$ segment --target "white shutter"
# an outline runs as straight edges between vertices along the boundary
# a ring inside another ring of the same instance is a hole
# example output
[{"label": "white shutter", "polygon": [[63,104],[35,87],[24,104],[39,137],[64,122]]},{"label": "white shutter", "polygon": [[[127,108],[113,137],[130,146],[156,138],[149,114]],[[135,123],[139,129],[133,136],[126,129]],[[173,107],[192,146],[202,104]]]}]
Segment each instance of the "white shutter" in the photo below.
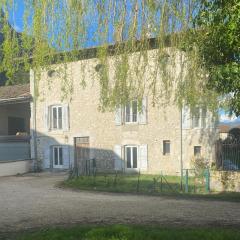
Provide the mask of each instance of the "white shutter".
[{"label": "white shutter", "polygon": [[140,170],[147,171],[148,167],[148,149],[147,145],[140,145],[139,148],[139,156]]},{"label": "white shutter", "polygon": [[45,146],[44,151],[44,157],[43,162],[44,168],[52,168],[52,152],[51,154],[52,147],[48,146]]},{"label": "white shutter", "polygon": [[187,129],[191,128],[191,117],[190,108],[186,106],[184,108],[183,106],[182,113],[182,127],[183,129]]},{"label": "white shutter", "polygon": [[67,146],[63,146],[63,164],[64,168],[68,168],[66,169],[70,168],[70,162],[69,159],[70,161],[69,156],[69,147]]},{"label": "white shutter", "polygon": [[145,96],[142,101],[142,111],[138,114],[139,120],[139,124],[147,124],[147,99]]},{"label": "white shutter", "polygon": [[121,145],[115,145],[114,150],[114,169],[120,171],[123,169],[123,164],[122,153],[122,149]]},{"label": "white shutter", "polygon": [[66,104],[65,105],[64,104],[62,108],[63,112],[63,130],[65,131],[69,131],[69,106],[70,105]]},{"label": "white shutter", "polygon": [[115,114],[115,125],[120,126],[118,125],[122,125],[122,110],[121,106],[117,106],[119,107],[116,107]]},{"label": "white shutter", "polygon": [[48,106],[45,106],[44,113],[44,127],[47,133],[49,131],[51,127],[50,118],[50,109],[52,109]]}]

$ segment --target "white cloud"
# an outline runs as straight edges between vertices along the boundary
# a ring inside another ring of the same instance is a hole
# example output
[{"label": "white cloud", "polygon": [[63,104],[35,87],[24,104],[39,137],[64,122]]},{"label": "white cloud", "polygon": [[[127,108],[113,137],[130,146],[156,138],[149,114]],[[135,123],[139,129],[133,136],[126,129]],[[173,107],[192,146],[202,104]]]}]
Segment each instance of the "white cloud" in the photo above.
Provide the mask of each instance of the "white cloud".
[{"label": "white cloud", "polygon": [[221,114],[220,117],[220,122],[234,122],[238,120],[238,118],[237,117],[233,115],[231,116],[227,114]]}]

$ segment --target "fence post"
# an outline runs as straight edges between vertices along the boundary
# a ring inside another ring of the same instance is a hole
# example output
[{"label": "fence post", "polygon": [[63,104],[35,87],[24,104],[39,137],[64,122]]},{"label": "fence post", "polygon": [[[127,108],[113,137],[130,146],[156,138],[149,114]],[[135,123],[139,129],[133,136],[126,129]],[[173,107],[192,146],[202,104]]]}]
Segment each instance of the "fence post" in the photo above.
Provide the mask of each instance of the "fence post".
[{"label": "fence post", "polygon": [[137,192],[139,192],[139,188],[140,180],[140,169],[138,175],[137,188]]},{"label": "fence post", "polygon": [[163,178],[161,174],[161,186],[160,187],[162,193],[163,190]]},{"label": "fence post", "polygon": [[185,193],[188,193],[188,178],[189,172],[188,174],[188,169],[186,169],[185,180]]},{"label": "fence post", "polygon": [[117,177],[118,173],[116,169],[115,173],[114,182],[114,186],[118,185],[117,184]]},{"label": "fence post", "polygon": [[205,169],[205,180],[206,178],[205,189],[208,194],[210,191],[210,173],[209,169]]}]

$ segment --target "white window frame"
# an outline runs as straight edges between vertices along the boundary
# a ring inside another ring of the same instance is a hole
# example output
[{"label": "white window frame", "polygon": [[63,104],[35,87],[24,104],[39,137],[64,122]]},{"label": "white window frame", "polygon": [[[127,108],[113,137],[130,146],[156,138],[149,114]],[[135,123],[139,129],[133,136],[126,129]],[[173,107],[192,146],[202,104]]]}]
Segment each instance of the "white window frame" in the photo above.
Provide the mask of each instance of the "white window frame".
[{"label": "white window frame", "polygon": [[[127,106],[125,106],[124,117],[124,122],[127,124],[137,124],[139,119],[137,118],[139,117],[138,114],[138,104],[137,100],[133,100],[129,102],[130,108],[130,113],[129,118],[128,120],[127,110]],[[133,107],[133,103],[136,102],[137,107],[136,120],[135,122],[134,120]]]},{"label": "white window frame", "polygon": [[[139,147],[136,145],[125,145],[124,148],[125,162],[126,166],[125,164],[127,170],[138,170],[140,168],[139,163],[140,165],[139,158]],[[133,148],[136,148],[137,150],[137,168],[133,168]],[[127,165],[127,148],[130,148],[131,150],[131,160],[130,158],[131,164],[131,168],[128,168]]]},{"label": "white window frame", "polygon": [[[51,124],[51,130],[63,130],[63,113],[64,115],[63,110],[63,106],[59,105],[55,105],[51,106],[51,120],[50,118]],[[53,112],[55,108],[56,110],[56,114],[57,114],[56,119],[56,123],[57,125],[55,129],[54,124]],[[59,110],[60,108],[61,110],[61,128],[60,125]]]},{"label": "white window frame", "polygon": [[[63,154],[64,148],[61,146],[53,146],[52,149],[52,154],[53,158],[52,156],[53,164],[53,168],[63,168],[64,164],[64,160],[63,158],[64,152]],[[61,163],[60,160],[60,148],[62,152],[62,164],[59,163]],[[55,151],[57,148],[57,164],[54,163],[56,162],[55,155]]]},{"label": "white window frame", "polygon": [[[191,122],[192,128],[195,129],[206,128],[207,122],[207,110],[203,108],[198,107],[199,111],[199,115],[198,116],[193,114],[192,113]],[[195,122],[197,118],[198,120],[198,126],[195,126],[194,124],[194,120]],[[205,114],[205,116],[203,114],[204,110],[206,111]],[[204,118],[202,117],[204,116]]]}]

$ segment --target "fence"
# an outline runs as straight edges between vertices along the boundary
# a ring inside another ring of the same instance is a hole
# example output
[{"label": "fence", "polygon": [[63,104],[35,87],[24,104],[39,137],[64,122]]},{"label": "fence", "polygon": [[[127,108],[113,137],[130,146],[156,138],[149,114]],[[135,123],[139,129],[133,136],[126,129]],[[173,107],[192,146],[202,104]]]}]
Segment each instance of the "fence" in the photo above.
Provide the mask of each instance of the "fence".
[{"label": "fence", "polygon": [[229,136],[227,139],[223,140],[218,140],[216,143],[216,167],[218,170],[233,171],[239,171],[240,169],[240,138],[232,137],[234,136]]},{"label": "fence", "polygon": [[83,188],[90,188],[108,191],[121,192],[151,193],[161,194],[162,193],[180,193],[205,193],[210,191],[209,186],[209,170],[204,171],[203,175],[199,176],[196,175],[194,170],[190,169],[185,169],[183,172],[183,182],[180,176],[165,176],[161,174],[157,175],[151,175],[141,174],[139,171],[138,174],[128,174],[121,172],[116,171],[113,173],[108,172],[103,173],[98,172],[96,168],[94,168],[94,171],[86,172],[87,174],[79,176],[75,171],[71,172],[69,177],[70,179],[77,178],[78,184]]}]

